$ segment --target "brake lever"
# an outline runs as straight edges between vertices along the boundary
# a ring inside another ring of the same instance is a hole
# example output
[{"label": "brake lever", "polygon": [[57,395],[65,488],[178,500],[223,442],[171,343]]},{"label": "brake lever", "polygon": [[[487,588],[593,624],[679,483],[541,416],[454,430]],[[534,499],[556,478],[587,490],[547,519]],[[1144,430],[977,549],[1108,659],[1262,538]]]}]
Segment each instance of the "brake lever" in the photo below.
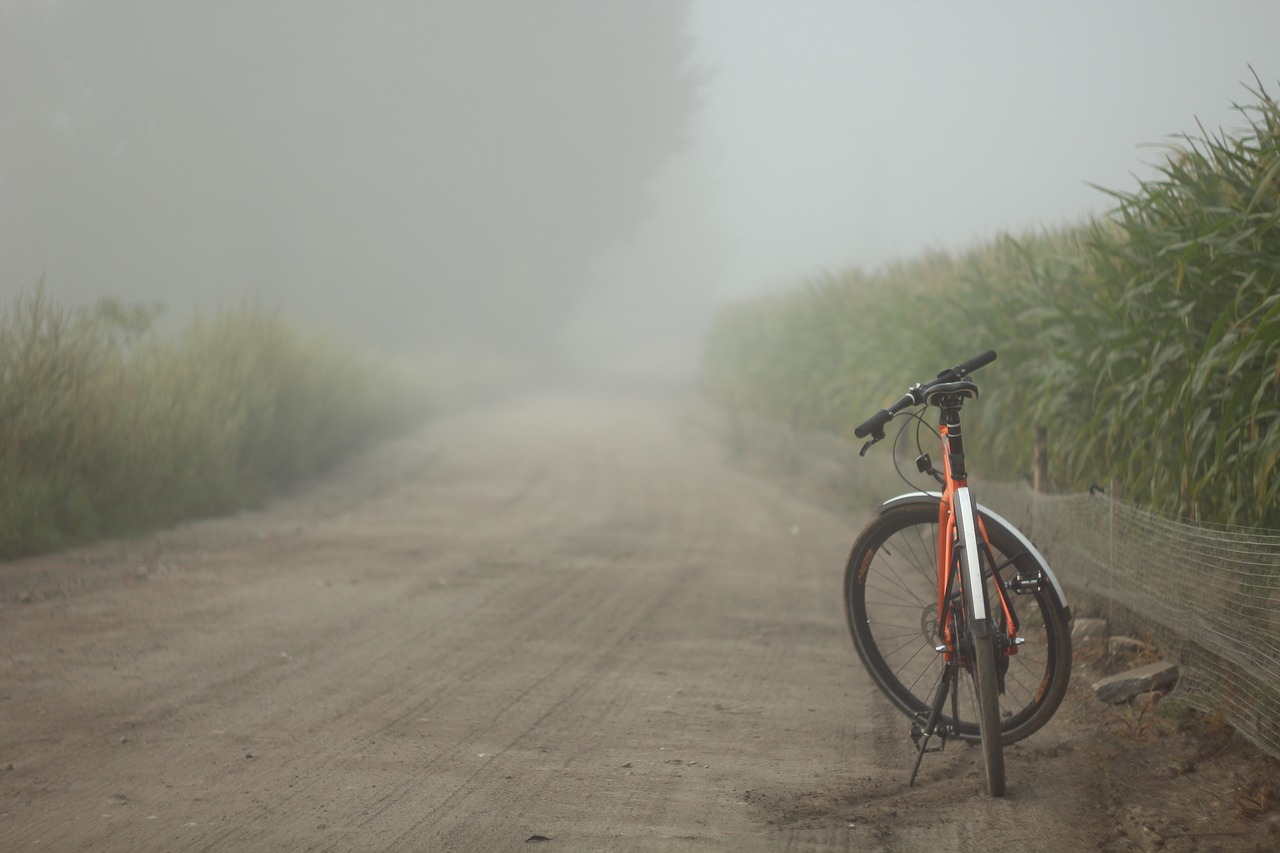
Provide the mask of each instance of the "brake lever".
[{"label": "brake lever", "polygon": [[885,438],[883,431],[882,431],[877,434],[873,434],[871,438],[863,446],[859,454],[860,457],[864,457],[867,452],[872,446]]}]

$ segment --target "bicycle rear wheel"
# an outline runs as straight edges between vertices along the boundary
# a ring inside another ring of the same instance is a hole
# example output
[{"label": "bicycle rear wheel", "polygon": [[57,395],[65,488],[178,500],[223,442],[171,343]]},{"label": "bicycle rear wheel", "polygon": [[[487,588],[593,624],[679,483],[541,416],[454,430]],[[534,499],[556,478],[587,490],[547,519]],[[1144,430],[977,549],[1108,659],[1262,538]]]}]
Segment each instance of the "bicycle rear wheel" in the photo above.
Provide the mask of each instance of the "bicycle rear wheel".
[{"label": "bicycle rear wheel", "polygon": [[[934,650],[942,641],[937,612],[937,569],[938,521],[937,503],[895,507],[876,516],[855,541],[845,575],[846,614],[857,653],[875,682],[900,710],[913,717],[925,715],[943,672],[943,657]],[[992,579],[1024,581],[1010,597],[1025,643],[1010,650],[1008,626],[998,606],[993,616],[991,638],[1003,744],[1014,743],[1042,727],[1057,709],[1067,689],[1071,665],[1071,645],[1065,612],[1047,580],[1039,579],[1039,566],[1016,539],[993,523],[986,524],[991,553],[982,552],[982,560],[991,602],[997,601]],[[964,740],[981,740],[979,690],[973,679],[960,678],[956,685],[958,696],[943,712],[942,723]]]}]

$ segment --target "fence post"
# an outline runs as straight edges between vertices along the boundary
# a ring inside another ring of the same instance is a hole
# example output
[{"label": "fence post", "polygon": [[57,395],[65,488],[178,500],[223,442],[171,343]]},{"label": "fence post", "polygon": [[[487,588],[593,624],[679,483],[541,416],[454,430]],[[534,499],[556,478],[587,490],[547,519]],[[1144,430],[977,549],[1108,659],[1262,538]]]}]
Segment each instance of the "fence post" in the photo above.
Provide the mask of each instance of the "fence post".
[{"label": "fence post", "polygon": [[1033,483],[1033,490],[1038,493],[1044,493],[1048,487],[1047,456],[1047,427],[1038,424],[1035,429],[1033,460],[1034,464]]}]

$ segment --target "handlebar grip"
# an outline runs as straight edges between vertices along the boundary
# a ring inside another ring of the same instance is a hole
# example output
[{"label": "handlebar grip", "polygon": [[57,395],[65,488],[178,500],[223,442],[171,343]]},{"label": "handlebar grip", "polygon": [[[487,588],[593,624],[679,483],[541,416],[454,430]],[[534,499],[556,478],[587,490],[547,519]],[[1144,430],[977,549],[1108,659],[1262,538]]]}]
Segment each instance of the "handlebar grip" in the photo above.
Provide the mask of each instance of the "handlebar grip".
[{"label": "handlebar grip", "polygon": [[891,412],[886,409],[881,409],[877,413],[857,427],[854,432],[855,436],[860,439],[870,435],[876,435],[883,433],[883,426],[891,420],[893,416]]},{"label": "handlebar grip", "polygon": [[956,366],[952,371],[958,378],[962,378],[976,370],[996,360],[997,355],[994,350],[989,350]]}]

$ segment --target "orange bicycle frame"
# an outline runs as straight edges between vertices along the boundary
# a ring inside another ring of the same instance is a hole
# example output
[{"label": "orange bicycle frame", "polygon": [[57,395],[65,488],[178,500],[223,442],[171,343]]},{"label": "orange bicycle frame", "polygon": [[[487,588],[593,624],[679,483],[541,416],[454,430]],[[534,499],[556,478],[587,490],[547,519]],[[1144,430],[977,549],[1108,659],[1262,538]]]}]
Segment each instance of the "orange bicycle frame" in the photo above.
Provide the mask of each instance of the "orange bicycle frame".
[{"label": "orange bicycle frame", "polygon": [[[952,463],[952,446],[949,428],[945,421],[938,425],[942,443],[944,487],[939,505],[938,580],[938,606],[939,622],[945,647],[943,651],[944,659],[950,661],[955,658],[956,646],[949,610],[951,606],[952,578],[960,578],[963,573],[953,570],[956,559],[956,522],[954,508],[955,490],[967,486],[967,478],[955,476]],[[1001,653],[1008,655],[1017,653],[1017,645],[1014,640],[1018,625],[1004,589],[997,576],[994,584],[1009,633],[1008,642],[1002,644]],[[990,554],[990,543],[980,514],[976,514],[976,526],[983,544]]]}]

